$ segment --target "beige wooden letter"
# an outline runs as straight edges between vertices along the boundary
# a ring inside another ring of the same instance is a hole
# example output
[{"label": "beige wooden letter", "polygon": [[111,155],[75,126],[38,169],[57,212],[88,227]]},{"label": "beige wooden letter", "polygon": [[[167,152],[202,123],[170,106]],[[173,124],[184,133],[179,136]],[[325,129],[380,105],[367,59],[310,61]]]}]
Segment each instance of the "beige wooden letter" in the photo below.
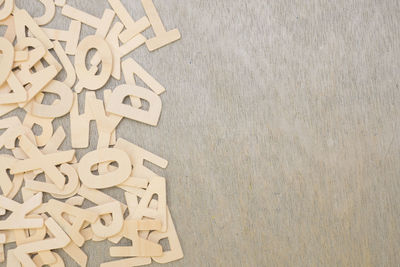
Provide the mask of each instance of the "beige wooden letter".
[{"label": "beige wooden letter", "polygon": [[70,165],[66,164],[62,164],[60,168],[60,172],[68,176],[68,183],[66,183],[64,187],[61,191],[55,184],[37,181],[31,180],[25,180],[25,187],[30,190],[38,192],[44,192],[52,194],[56,198],[65,198],[69,196],[73,192],[74,192],[79,185],[79,179],[77,174],[74,168]]},{"label": "beige wooden letter", "polygon": [[136,75],[152,90],[157,94],[159,95],[165,92],[165,88],[156,80],[132,58],[128,58],[122,62],[122,68],[125,79],[127,84],[132,84],[136,85],[135,76]]},{"label": "beige wooden letter", "polygon": [[45,221],[47,227],[54,236],[54,238],[47,239],[35,242],[24,244],[18,247],[14,250],[14,254],[22,264],[25,267],[36,267],[36,265],[32,259],[30,258],[29,254],[32,253],[54,249],[62,248],[66,246],[70,242],[69,238],[60,227],[54,220],[53,218],[50,218]]},{"label": "beige wooden letter", "polygon": [[[26,106],[28,102],[34,98],[44,87],[47,84],[55,77],[62,67],[57,61],[51,54],[48,50],[45,50],[40,41],[34,38],[23,38],[18,40],[16,47],[17,50],[24,50],[30,47],[35,49],[29,52],[29,58],[27,61],[17,62],[16,66],[20,66],[20,71],[16,72],[15,73],[18,79],[22,85],[26,85],[28,90],[27,93],[27,101],[17,104],[21,107]],[[45,68],[37,68],[37,64],[41,65],[40,60],[43,58],[50,65]],[[37,71],[33,74],[31,70],[34,66]]]},{"label": "beige wooden letter", "polygon": [[30,158],[25,160],[20,161],[12,165],[10,173],[13,174],[25,172],[38,169],[43,169],[48,176],[55,184],[61,191],[64,187],[65,182],[65,178],[55,166],[64,163],[68,162],[72,160],[75,153],[74,150],[60,152],[52,154],[44,155],[37,149],[37,147],[30,142],[27,137],[21,135],[20,140],[20,145],[23,150]]},{"label": "beige wooden letter", "polygon": [[[17,161],[17,159],[9,155],[1,155],[0,158],[1,163],[0,164],[0,185],[4,196],[10,199],[13,199],[18,192],[21,187],[23,180],[23,174],[14,175],[14,177],[12,181],[10,179],[7,172],[11,165]],[[0,208],[0,215],[5,213],[5,210],[2,208]]]},{"label": "beige wooden letter", "polygon": [[54,153],[58,152],[59,147],[61,146],[64,141],[66,137],[65,131],[64,130],[62,126],[59,126],[55,132],[52,136],[48,143],[42,148],[42,152],[45,154]]},{"label": "beige wooden letter", "polygon": [[168,251],[164,251],[162,256],[153,256],[152,259],[158,263],[162,264],[177,260],[183,258],[183,253],[177,233],[168,207],[167,206],[168,228],[167,232],[163,233],[158,231],[154,231],[149,235],[148,240],[158,244],[160,240],[167,238],[169,242],[170,250]]},{"label": "beige wooden letter", "polygon": [[27,12],[27,11],[23,9],[19,9],[19,10],[14,11],[15,25],[16,31],[16,35],[19,40],[26,37],[25,27],[29,27],[28,28],[37,39],[44,45],[46,49],[50,49],[53,48],[53,44],[49,39],[45,33],[43,31],[36,23],[33,19]]},{"label": "beige wooden letter", "polygon": [[43,118],[41,118],[34,116],[28,112],[25,117],[23,123],[23,125],[31,129],[35,125],[37,125],[41,127],[42,131],[40,135],[35,135],[37,146],[41,147],[47,144],[51,138],[53,134],[53,127],[52,123],[53,119]]},{"label": "beige wooden letter", "polygon": [[127,206],[121,202],[104,193],[99,190],[89,188],[84,185],[82,185],[79,190],[78,194],[88,200],[98,205],[101,205],[106,204],[112,202],[119,202],[124,213],[127,208]]},{"label": "beige wooden letter", "polygon": [[[81,235],[80,230],[86,220],[87,222],[94,223],[97,219],[97,214],[94,212],[76,207],[71,205],[66,204],[62,202],[51,199],[47,205],[47,210],[51,216],[53,218],[57,221],[66,233],[70,236],[72,240],[77,246],[81,247],[85,241],[83,236]],[[73,223],[71,224],[63,217],[63,213],[68,214],[74,216]]]},{"label": "beige wooden letter", "polygon": [[0,20],[2,20],[6,18],[10,15],[13,10],[14,6],[14,0],[5,0],[5,3],[4,0],[1,2],[3,3],[4,1],[4,5],[3,7],[0,11]]},{"label": "beige wooden letter", "polygon": [[16,229],[35,228],[41,228],[43,225],[43,219],[39,218],[26,218],[27,214],[32,211],[36,208],[39,207],[42,202],[42,192],[38,193],[22,204],[14,201],[3,196],[0,196],[0,207],[14,212],[5,220],[0,222],[0,230]]},{"label": "beige wooden letter", "polygon": [[[36,96],[40,93],[40,92],[57,74],[58,73],[56,68],[52,65],[48,67],[35,73],[31,73],[29,69],[23,69],[19,74],[18,78],[21,82],[21,83],[25,85],[29,84],[31,85],[27,92],[27,101],[25,102],[19,103],[19,107],[25,107],[28,103],[30,101]],[[23,81],[19,78],[23,76]]]},{"label": "beige wooden letter", "polygon": [[11,15],[6,18],[2,20],[0,20],[0,25],[7,26],[6,32],[5,32],[3,37],[5,38],[12,43],[15,39],[16,35],[15,28],[14,17],[15,16]]},{"label": "beige wooden letter", "polygon": [[[139,86],[124,84],[126,85],[120,85],[116,88],[114,90],[111,96],[110,102],[106,106],[106,110],[109,112],[141,122],[154,126],[158,125],[158,122],[161,112],[162,103],[160,97],[156,94],[149,90]],[[123,104],[123,100],[128,96],[134,96],[145,100],[149,102],[149,109],[148,111],[134,107],[129,105]]]},{"label": "beige wooden letter", "polygon": [[166,30],[162,22],[154,5],[152,0],[142,0],[142,4],[149,20],[151,24],[156,37],[152,38],[145,42],[149,50],[152,51],[162,47],[177,40],[181,38],[180,33],[178,29],[167,31]]},{"label": "beige wooden letter", "polygon": [[55,5],[53,1],[54,0],[38,0],[44,5],[45,11],[45,12],[42,16],[33,18],[38,25],[43,25],[47,24],[54,18],[55,14]]},{"label": "beige wooden letter", "polygon": [[75,83],[76,79],[76,75],[75,70],[70,60],[63,49],[58,41],[53,41],[54,46],[54,50],[56,53],[66,73],[66,77],[63,82],[64,83],[69,87],[72,88]]},{"label": "beige wooden letter", "polygon": [[61,12],[63,15],[75,20],[77,20],[83,23],[96,29],[96,35],[103,37],[106,36],[114,18],[115,14],[111,9],[105,9],[103,15],[101,19],[68,5],[64,5]]},{"label": "beige wooden letter", "polygon": [[144,178],[148,177],[159,176],[143,165],[145,160],[162,168],[166,168],[168,164],[168,161],[142,148],[123,139],[119,138],[116,143],[115,148],[123,150],[129,155],[132,165],[134,166],[133,171],[131,176]]},{"label": "beige wooden letter", "polygon": [[85,92],[85,109],[83,114],[79,115],[79,110],[78,95],[74,92],[74,99],[72,108],[70,114],[71,141],[73,148],[85,148],[89,146],[89,127],[90,121],[95,119],[91,112],[90,105],[90,99],[95,98],[94,92]]},{"label": "beige wooden letter", "polygon": [[62,7],[63,6],[66,4],[66,0],[55,0],[55,5],[58,6]]},{"label": "beige wooden letter", "polygon": [[11,191],[13,187],[13,184],[10,178],[7,173],[8,168],[9,169],[11,165],[15,163],[16,159],[8,155],[0,155],[0,186],[4,196],[7,196]]},{"label": "beige wooden letter", "polygon": [[[18,75],[22,82],[26,80],[24,76],[27,71],[31,68],[34,67],[36,71],[43,70],[44,68],[43,64],[39,61],[42,59],[48,63],[48,65],[56,67],[57,73],[62,70],[62,66],[53,56],[43,45],[38,39],[30,37],[23,38],[19,39],[18,38],[18,42],[15,47],[16,51],[23,51],[28,52],[28,56],[29,56],[28,60],[15,63],[14,67],[20,66],[21,70],[26,72],[22,72],[23,75]],[[30,51],[26,48],[34,48],[34,50]]]},{"label": "beige wooden letter", "polygon": [[70,242],[67,246],[62,249],[77,263],[81,266],[84,267],[86,267],[88,258],[86,254],[73,242]]},{"label": "beige wooden letter", "polygon": [[142,17],[142,18],[135,22],[130,15],[126,9],[123,5],[120,0],[108,0],[109,3],[115,12],[126,28],[126,30],[120,34],[120,40],[124,43],[128,42],[130,40],[134,37],[138,35],[150,26],[150,23],[146,16]]},{"label": "beige wooden letter", "polygon": [[14,149],[15,147],[15,142],[17,138],[21,135],[25,135],[27,136],[29,140],[36,144],[35,138],[30,128],[23,126],[20,121],[18,117],[11,117],[0,120],[0,129],[6,129],[4,133],[0,136],[0,149],[4,146],[8,149]]},{"label": "beige wooden letter", "polygon": [[[16,239],[17,246],[28,243],[39,241],[44,239],[47,232],[46,226],[44,224],[43,227],[35,229],[18,229],[14,230],[14,232]],[[45,251],[42,251],[38,252],[38,256],[50,264],[55,263],[57,259],[53,256],[49,250]],[[33,215],[38,218],[42,218],[42,216],[38,215]]]},{"label": "beige wooden letter", "polygon": [[112,222],[106,226],[102,224],[99,217],[96,222],[91,225],[93,233],[97,236],[102,238],[106,238],[111,237],[117,234],[122,230],[123,222],[123,216],[120,203],[116,201],[112,202],[90,208],[88,210],[95,212],[100,216],[101,215],[112,214]]},{"label": "beige wooden letter", "polygon": [[[15,62],[13,67],[15,68],[19,67],[22,70],[26,69],[30,69],[42,58],[46,55],[46,49],[42,45],[39,40],[36,39],[31,37],[27,37],[25,38],[19,39],[18,42],[15,47],[16,50],[24,51],[28,51],[28,56],[28,59],[24,61],[19,62]],[[28,79],[22,75],[19,75],[20,72],[16,72],[16,75],[23,81]],[[28,48],[33,48],[32,50],[28,50]]]},{"label": "beige wooden letter", "polygon": [[72,90],[68,86],[61,82],[56,80],[53,80],[47,84],[42,91],[43,92],[51,93],[56,94],[60,97],[60,100],[56,102],[51,105],[45,105],[37,102],[33,102],[31,111],[34,116],[42,117],[47,118],[52,118],[61,117],[68,113],[71,109],[73,102],[73,94]]},{"label": "beige wooden letter", "polygon": [[1,241],[0,244],[0,263],[3,262],[4,262],[5,258],[4,247],[4,242],[2,243]]},{"label": "beige wooden letter", "polygon": [[[122,183],[129,177],[132,168],[131,163],[127,154],[123,151],[118,149],[112,148],[105,148],[90,152],[83,156],[80,162],[79,161],[78,171],[81,182],[88,187],[98,189],[111,187]],[[108,161],[116,161],[118,164],[118,168],[114,171],[99,175],[92,174],[91,170],[93,165]]]},{"label": "beige wooden letter", "polygon": [[[44,225],[40,228],[34,229],[34,233],[32,230],[26,229],[15,229],[14,232],[15,237],[17,246],[24,244],[42,240],[45,238],[46,232],[46,226]],[[43,218],[39,215],[35,215],[35,218]]]},{"label": "beige wooden letter", "polygon": [[[121,58],[126,55],[133,51],[140,46],[145,43],[146,39],[142,34],[138,35],[131,39],[121,46],[119,45],[119,41],[118,37],[123,28],[123,26],[120,22],[116,22],[111,29],[106,38],[112,52],[113,56],[113,62],[112,75],[115,79],[120,80],[121,76]],[[91,63],[93,65],[98,65],[100,61],[101,57],[97,54],[92,58]]]},{"label": "beige wooden letter", "polygon": [[111,137],[116,128],[122,119],[122,117],[114,114],[106,114],[104,107],[104,102],[107,104],[110,94],[111,96],[111,90],[104,90],[104,101],[98,99],[94,97],[89,98],[88,102],[92,113],[96,121],[97,128],[99,136],[98,140],[97,149],[102,148],[108,148],[111,142]]},{"label": "beige wooden letter", "polygon": [[126,237],[132,241],[132,246],[118,246],[110,248],[110,253],[111,257],[116,257],[149,256],[162,256],[162,247],[158,244],[149,241],[144,239],[140,238],[138,232],[140,230],[159,230],[161,226],[160,221],[148,220],[126,220],[125,225]]},{"label": "beige wooden letter", "polygon": [[130,266],[128,267],[135,266],[140,266],[147,265],[151,264],[151,258],[149,257],[132,257],[134,258],[130,258],[119,260],[107,262],[100,264],[100,267],[109,267]]},{"label": "beige wooden letter", "polygon": [[13,250],[8,250],[7,255],[7,267],[22,267],[21,263],[20,262],[17,258],[14,253],[15,249],[11,249]]},{"label": "beige wooden letter", "polygon": [[63,30],[47,28],[42,28],[42,29],[47,35],[51,40],[60,41],[66,42],[65,50],[66,54],[73,55],[75,55],[79,40],[81,29],[81,22],[75,20],[71,20],[70,26],[68,30]]},{"label": "beige wooden letter", "polygon": [[55,257],[56,261],[56,262],[53,263],[46,261],[43,260],[40,255],[38,255],[34,256],[33,261],[35,265],[41,267],[45,266],[54,267],[65,267],[65,265],[62,259],[57,253],[53,252],[50,253]]},{"label": "beige wooden letter", "polygon": [[[167,231],[167,224],[166,201],[166,185],[165,178],[161,177],[152,177],[149,185],[145,193],[141,199],[131,218],[139,220],[143,219],[144,217],[154,219],[161,221],[162,225],[161,232]],[[158,195],[157,209],[149,208],[150,201],[152,200],[153,195]]]},{"label": "beige wooden letter", "polygon": [[0,85],[4,83],[8,77],[11,71],[13,65],[14,57],[14,48],[10,41],[3,37],[0,37],[0,50],[2,51],[1,60],[0,62],[2,67],[1,66],[0,73]]},{"label": "beige wooden letter", "polygon": [[[100,37],[95,35],[90,35],[92,36],[88,36],[81,41],[78,46],[75,58],[75,67],[77,75],[79,79],[79,82],[75,89],[78,93],[84,88],[91,90],[96,90],[102,87],[108,80],[111,74],[112,68],[112,53],[106,41]],[[95,48],[99,54],[101,58],[102,64],[102,68],[101,73],[97,75],[86,68],[85,62],[88,51],[93,48]]]},{"label": "beige wooden letter", "polygon": [[0,105],[0,117],[4,116],[5,115],[18,108],[19,108],[18,104],[4,104]]},{"label": "beige wooden letter", "polygon": [[26,91],[25,89],[17,78],[14,74],[13,72],[10,72],[6,82],[0,86],[0,90],[2,91],[4,90],[8,92],[0,94],[0,104],[4,105],[5,104],[15,104],[20,102],[24,102],[26,101],[28,96]]}]

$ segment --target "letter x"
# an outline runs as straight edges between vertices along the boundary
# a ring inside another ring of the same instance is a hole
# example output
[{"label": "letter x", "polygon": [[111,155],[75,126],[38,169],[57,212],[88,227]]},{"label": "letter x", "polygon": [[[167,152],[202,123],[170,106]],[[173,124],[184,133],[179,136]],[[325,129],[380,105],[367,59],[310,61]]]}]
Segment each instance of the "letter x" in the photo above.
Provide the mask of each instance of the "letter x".
[{"label": "letter x", "polygon": [[29,140],[26,136],[21,135],[19,144],[22,149],[27,155],[29,159],[18,161],[13,164],[10,171],[11,174],[16,174],[30,171],[40,169],[42,169],[45,173],[55,184],[58,188],[62,190],[65,184],[65,178],[55,166],[68,162],[72,160],[75,152],[74,150],[64,151],[46,155],[42,154],[38,148],[33,144]]}]

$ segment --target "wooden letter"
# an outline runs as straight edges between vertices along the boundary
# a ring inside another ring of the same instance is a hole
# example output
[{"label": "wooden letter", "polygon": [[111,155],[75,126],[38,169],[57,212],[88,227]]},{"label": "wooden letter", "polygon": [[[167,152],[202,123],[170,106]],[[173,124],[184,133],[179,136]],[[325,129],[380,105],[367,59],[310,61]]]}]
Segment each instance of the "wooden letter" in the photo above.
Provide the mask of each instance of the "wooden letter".
[{"label": "wooden letter", "polygon": [[67,246],[63,248],[63,249],[72,259],[81,266],[84,267],[86,267],[87,262],[88,258],[86,254],[73,242],[70,242]]},{"label": "wooden letter", "polygon": [[152,51],[162,47],[177,40],[181,38],[180,33],[178,29],[167,31],[166,30],[162,22],[154,5],[152,0],[142,0],[142,4],[144,8],[148,18],[151,24],[156,37],[152,38],[145,42],[149,50]]},{"label": "wooden letter", "polygon": [[91,112],[90,105],[90,99],[95,98],[94,92],[85,92],[85,107],[84,114],[79,115],[79,110],[78,95],[74,92],[74,99],[72,108],[70,114],[71,141],[73,148],[85,148],[89,146],[89,127],[90,121],[95,119]]},{"label": "wooden letter", "polygon": [[144,177],[142,178],[157,176],[159,176],[152,171],[144,166],[144,160],[148,161],[162,168],[166,168],[168,164],[168,161],[142,148],[123,139],[119,138],[115,147],[116,148],[123,150],[129,155],[131,162],[134,167],[133,169],[132,176],[137,177]]},{"label": "wooden letter", "polygon": [[120,203],[116,201],[90,208],[89,209],[90,211],[94,211],[99,215],[112,214],[112,220],[111,224],[106,226],[101,223],[100,218],[98,218],[96,222],[91,225],[93,233],[97,236],[102,238],[106,238],[111,237],[117,234],[122,230],[123,222],[123,216]]},{"label": "wooden letter", "polygon": [[[79,79],[79,84],[75,87],[78,93],[81,91],[82,87],[91,90],[96,90],[102,87],[108,80],[111,74],[112,68],[112,54],[110,49],[106,41],[100,37],[95,35],[91,35],[93,36],[88,36],[79,43],[76,54],[75,61],[75,67],[77,75]],[[86,68],[85,62],[88,51],[93,48],[95,48],[99,54],[101,58],[102,64],[102,69],[100,74],[96,75],[92,72]]]},{"label": "wooden letter", "polygon": [[[118,36],[122,30],[123,26],[120,22],[116,22],[108,34],[106,38],[112,52],[113,56],[113,62],[112,75],[115,79],[120,80],[121,76],[121,58],[134,50],[140,46],[145,43],[146,40],[144,36],[140,34],[130,40],[121,46],[119,45],[119,41]],[[92,58],[91,63],[93,65],[98,65],[100,61],[101,57],[97,54]]]},{"label": "wooden letter", "polygon": [[66,16],[72,19],[77,20],[96,29],[96,35],[103,37],[105,37],[107,34],[115,15],[114,11],[110,9],[105,9],[103,15],[104,16],[100,19],[92,15],[75,8],[68,5],[64,5],[62,9],[62,15]]},{"label": "wooden letter", "polygon": [[15,163],[16,159],[8,155],[0,155],[0,186],[4,196],[7,196],[13,188],[13,184],[10,178],[7,173],[7,171],[10,167],[11,165]]},{"label": "wooden letter", "polygon": [[0,20],[0,25],[7,26],[6,32],[5,32],[3,37],[5,38],[12,43],[15,39],[16,35],[15,28],[14,17],[15,16],[11,15],[6,18],[2,20]]},{"label": "wooden letter", "polygon": [[66,0],[55,0],[55,5],[58,6],[62,7],[63,6],[66,4]]},{"label": "wooden letter", "polygon": [[[46,232],[46,226],[44,225],[40,228],[34,229],[34,234],[32,229],[15,229],[14,232],[15,237],[17,246],[24,244],[42,240],[45,238]],[[37,218],[43,218],[39,215],[34,215],[36,219]]]},{"label": "wooden letter", "polygon": [[44,5],[45,11],[45,12],[42,16],[33,18],[38,25],[43,25],[47,24],[54,18],[55,14],[55,5],[53,1],[54,0],[38,0]]},{"label": "wooden letter", "polygon": [[[90,152],[83,156],[79,163],[78,170],[79,176],[83,184],[90,188],[100,189],[101,188],[106,188],[121,184],[128,178],[131,172],[131,163],[127,154],[123,151],[118,149],[112,148],[105,148]],[[107,161],[116,161],[118,164],[118,168],[114,171],[99,175],[92,174],[91,169],[93,165],[101,163]]]},{"label": "wooden letter", "polygon": [[[154,219],[161,221],[162,225],[161,232],[167,231],[167,224],[166,201],[166,185],[165,178],[161,177],[152,177],[149,185],[145,193],[141,199],[138,206],[135,210],[131,218],[139,220],[143,219],[144,217]],[[149,207],[150,202],[154,194],[158,196],[157,207],[156,209],[150,208]]]},{"label": "wooden letter", "polygon": [[[7,255],[7,267],[22,267],[21,263],[20,262],[17,258],[14,253],[15,249],[11,249],[13,250],[8,250]],[[151,259],[150,260],[151,262]]]},{"label": "wooden letter", "polygon": [[127,234],[128,239],[132,240],[132,246],[126,246],[110,247],[110,254],[112,257],[116,257],[149,256],[162,256],[162,247],[158,244],[146,240],[139,237],[138,232],[140,230],[159,230],[162,224],[158,221],[144,220],[125,220],[125,230]]},{"label": "wooden letter", "polygon": [[71,161],[75,153],[74,150],[60,152],[53,154],[44,155],[29,141],[27,137],[21,135],[20,140],[20,145],[23,150],[30,158],[16,163],[11,166],[11,174],[13,174],[25,172],[38,169],[43,169],[48,176],[55,184],[59,189],[63,189],[65,182],[65,178],[55,166],[63,163]]},{"label": "wooden letter", "polygon": [[132,84],[136,85],[136,83],[134,75],[136,75],[152,90],[157,94],[159,95],[165,92],[165,88],[156,80],[132,58],[128,58],[122,62],[122,68],[125,79],[127,84]]},{"label": "wooden letter", "polygon": [[34,256],[33,261],[35,265],[40,267],[47,266],[47,265],[51,267],[65,267],[65,265],[62,259],[57,253],[53,252],[50,253],[55,257],[56,261],[53,263],[46,261],[43,260],[40,255],[38,255]]},{"label": "wooden letter", "polygon": [[17,37],[19,40],[26,37],[25,27],[28,27],[29,29],[32,33],[43,45],[46,49],[50,49],[53,48],[53,44],[49,39],[45,33],[43,31],[36,23],[33,19],[27,12],[27,11],[23,9],[19,9],[19,10],[14,11],[15,24],[16,32]]},{"label": "wooden letter", "polygon": [[[51,138],[53,134],[53,127],[52,123],[53,119],[43,118],[38,117],[34,116],[28,112],[27,112],[23,122],[23,125],[31,129],[35,124],[41,127],[43,132],[39,135],[35,136],[37,146],[41,147],[47,144]],[[42,95],[41,94],[39,98],[41,102],[41,99]]]},{"label": "wooden letter", "polygon": [[32,259],[30,258],[29,254],[32,253],[54,249],[62,248],[66,246],[70,242],[69,238],[60,227],[53,219],[54,218],[50,218],[45,221],[46,226],[51,232],[54,236],[54,238],[47,239],[35,242],[24,244],[17,247],[14,251],[15,255],[24,267],[36,267],[36,265]]},{"label": "wooden letter", "polygon": [[0,85],[4,83],[8,77],[11,71],[12,65],[13,67],[14,55],[14,48],[10,41],[3,37],[0,37],[0,50],[2,51],[1,60],[0,62],[2,67],[1,66],[0,73]]},{"label": "wooden letter", "polygon": [[42,193],[40,192],[32,197],[28,200],[22,204],[14,201],[3,196],[0,196],[0,207],[14,212],[5,220],[0,222],[0,230],[16,229],[35,228],[41,228],[43,225],[43,219],[39,218],[26,218],[27,214],[36,208],[39,207],[42,202]]},{"label": "wooden letter", "polygon": [[[47,205],[47,210],[51,216],[53,218],[57,221],[66,233],[70,236],[72,240],[77,246],[81,247],[85,241],[83,236],[81,235],[80,231],[85,221],[93,223],[97,220],[97,214],[88,210],[83,209],[70,205],[51,199]],[[75,217],[72,224],[71,224],[63,217],[63,213],[69,214]]]},{"label": "wooden letter", "polygon": [[61,41],[66,42],[65,53],[71,55],[75,55],[79,40],[81,29],[81,22],[74,20],[72,20],[70,24],[69,30],[66,31],[57,29],[43,28],[42,29],[47,35],[51,40]]},{"label": "wooden letter", "polygon": [[41,104],[34,102],[33,103],[31,111],[34,116],[49,118],[61,117],[68,113],[71,109],[73,102],[73,92],[68,86],[63,83],[56,80],[52,80],[51,82],[46,85],[42,92],[57,94],[61,99],[55,103],[51,105],[47,105]]},{"label": "wooden letter", "polygon": [[147,239],[155,243],[159,243],[159,241],[163,239],[168,238],[170,249],[169,251],[164,251],[162,256],[153,256],[152,259],[158,263],[162,264],[177,260],[183,258],[183,252],[179,240],[173,221],[170,212],[167,207],[168,224],[168,228],[167,232],[163,233],[156,231],[152,231]]},{"label": "wooden letter", "polygon": [[132,257],[134,258],[130,258],[119,260],[107,262],[100,264],[100,267],[107,267],[130,266],[128,267],[134,266],[138,266],[147,265],[151,264],[151,258],[149,257]]},{"label": "wooden letter", "polygon": [[31,180],[25,180],[25,188],[38,192],[43,192],[50,193],[56,198],[65,198],[69,196],[73,192],[74,192],[79,185],[79,179],[77,174],[74,168],[67,164],[62,164],[60,168],[60,172],[68,176],[68,182],[61,191],[56,185],[49,183]]},{"label": "wooden letter", "polygon": [[126,30],[120,34],[120,40],[124,43],[128,42],[130,40],[134,37],[138,35],[150,26],[150,24],[149,20],[145,16],[135,22],[130,15],[126,9],[123,5],[120,0],[108,0],[109,3],[112,7],[115,12],[126,28]]},{"label": "wooden letter", "polygon": [[0,149],[4,146],[8,149],[14,149],[15,147],[15,142],[17,138],[21,135],[26,135],[32,142],[36,144],[35,138],[31,130],[27,127],[22,125],[18,117],[11,117],[0,120],[0,129],[6,129],[4,133],[0,136]]},{"label": "wooden letter", "polygon": [[[110,102],[106,106],[106,110],[109,112],[138,121],[154,126],[158,125],[158,122],[161,112],[162,103],[160,97],[156,94],[149,90],[139,86],[124,84],[126,85],[120,85],[116,88],[114,90],[111,96]],[[123,100],[127,97],[132,95],[145,100],[149,102],[149,109],[148,111],[134,107],[129,105],[123,104]]]},{"label": "wooden letter", "polygon": [[95,118],[99,136],[98,141],[97,149],[102,148],[108,148],[111,142],[111,137],[116,128],[122,119],[122,117],[114,114],[106,114],[104,107],[104,103],[105,101],[107,104],[108,99],[111,94],[111,90],[104,90],[104,98],[104,102],[102,101],[94,97],[89,98],[89,106],[94,117]]},{"label": "wooden letter", "polygon": [[6,18],[10,15],[13,10],[14,6],[14,0],[5,0],[5,3],[4,0],[0,2],[3,3],[4,1],[4,5],[3,7],[0,11],[0,20],[2,20]]},{"label": "wooden letter", "polygon": [[76,79],[76,75],[75,70],[70,60],[63,49],[58,41],[53,41],[54,46],[54,50],[56,53],[60,61],[61,62],[66,73],[66,77],[63,82],[69,87],[72,88],[75,83]]},{"label": "wooden letter", "polygon": [[78,194],[88,200],[98,205],[101,205],[106,204],[112,202],[119,202],[124,213],[127,208],[127,206],[121,202],[104,193],[99,190],[89,188],[84,185],[83,185],[79,188]]},{"label": "wooden letter", "polygon": [[17,78],[14,74],[13,72],[10,72],[8,77],[6,83],[0,86],[0,90],[4,90],[8,92],[0,95],[0,104],[13,104],[26,101],[28,97],[27,93],[25,89]]}]

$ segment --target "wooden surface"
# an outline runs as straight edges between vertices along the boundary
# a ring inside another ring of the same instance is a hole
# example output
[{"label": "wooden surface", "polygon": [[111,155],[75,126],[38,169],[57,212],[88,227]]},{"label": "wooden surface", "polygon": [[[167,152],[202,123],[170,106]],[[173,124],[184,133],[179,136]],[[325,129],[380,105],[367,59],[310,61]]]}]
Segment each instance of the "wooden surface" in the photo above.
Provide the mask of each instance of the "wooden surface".
[{"label": "wooden surface", "polygon": [[[124,119],[117,134],[169,160],[167,170],[153,169],[167,178],[167,199],[185,255],[185,259],[165,266],[398,266],[400,242],[399,220],[400,210],[400,142],[399,138],[400,106],[399,83],[400,63],[400,8],[398,0],[312,0],[308,1],[222,0],[153,0],[167,29],[179,28],[183,39],[150,54],[144,45],[131,55],[168,90],[162,96],[163,108],[159,126],[155,128]],[[110,259],[108,249],[111,244],[88,242],[83,248],[89,255],[89,267]],[[70,5],[99,16],[108,5],[105,0],[67,0]],[[145,15],[139,0],[122,0],[136,20]],[[34,2],[28,10],[32,15],[41,15],[40,5],[32,0],[16,0],[17,4]],[[69,19],[62,18],[58,18],[48,26],[68,29]],[[123,192],[105,191],[122,200]],[[66,266],[75,266],[65,254],[59,253],[66,260]],[[84,26],[83,33],[88,34],[95,31]],[[94,139],[89,150],[77,152],[81,156],[84,152],[94,149]],[[112,81],[107,86],[113,89],[118,83]],[[67,129],[68,119],[61,121]],[[145,35],[150,38],[154,34],[149,31]]]}]

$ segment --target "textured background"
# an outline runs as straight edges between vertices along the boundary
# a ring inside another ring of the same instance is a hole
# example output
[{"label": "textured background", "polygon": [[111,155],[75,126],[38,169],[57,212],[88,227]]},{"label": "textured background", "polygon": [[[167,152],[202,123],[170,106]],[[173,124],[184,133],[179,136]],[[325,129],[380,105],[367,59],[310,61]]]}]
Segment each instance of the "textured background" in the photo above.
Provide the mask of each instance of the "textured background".
[{"label": "textured background", "polygon": [[[400,8],[398,0],[297,0],[266,1],[262,0],[153,0],[167,28],[179,28],[183,40],[152,53],[142,46],[131,55],[168,90],[162,95],[163,109],[160,122],[157,128],[126,120],[118,127],[118,136],[125,138],[169,160],[168,169],[156,171],[167,178],[168,201],[185,255],[184,259],[166,266],[396,266],[400,265],[399,196],[400,158],[399,125],[400,99],[399,90]],[[111,259],[108,255],[108,243],[89,243],[82,248],[89,254],[89,267]],[[99,16],[108,5],[106,0],[68,0],[68,4]],[[139,0],[122,0],[136,20],[145,14]],[[16,1],[20,7],[28,5],[28,11],[36,16],[42,13],[41,5],[32,0]],[[67,29],[68,19],[60,17],[58,8],[58,18],[49,26]],[[84,27],[82,35],[92,34],[95,30]],[[68,128],[68,118],[56,123]],[[122,197],[121,192],[109,191],[113,196]],[[96,136],[95,132],[90,150],[95,148]],[[66,266],[75,266],[66,256]],[[114,88],[117,83],[111,81],[109,87]],[[145,35],[149,37],[154,34],[149,30]]]}]

